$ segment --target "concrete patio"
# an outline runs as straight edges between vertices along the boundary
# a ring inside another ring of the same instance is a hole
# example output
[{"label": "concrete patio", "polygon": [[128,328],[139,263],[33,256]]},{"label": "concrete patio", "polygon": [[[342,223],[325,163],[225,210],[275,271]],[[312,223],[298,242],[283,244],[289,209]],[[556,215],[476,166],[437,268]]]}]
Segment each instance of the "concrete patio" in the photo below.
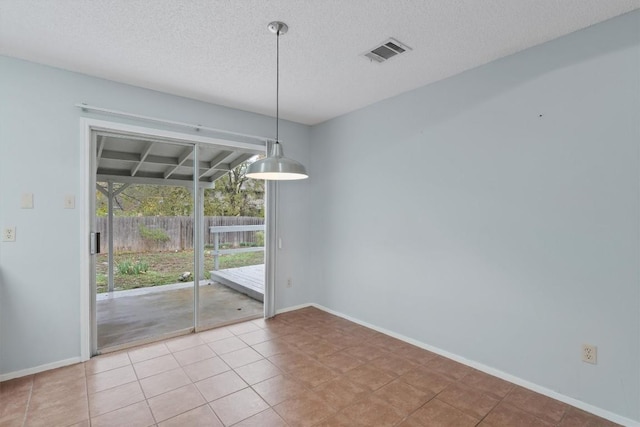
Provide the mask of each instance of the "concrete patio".
[{"label": "concrete patio", "polygon": [[[193,324],[193,282],[108,293],[98,294],[96,304],[98,331],[98,349],[102,350],[128,343],[137,342],[154,337],[158,337],[178,331],[191,329]],[[199,324],[203,327],[210,327],[249,318],[263,315],[263,303],[219,283],[202,280],[200,284],[200,315]]]}]

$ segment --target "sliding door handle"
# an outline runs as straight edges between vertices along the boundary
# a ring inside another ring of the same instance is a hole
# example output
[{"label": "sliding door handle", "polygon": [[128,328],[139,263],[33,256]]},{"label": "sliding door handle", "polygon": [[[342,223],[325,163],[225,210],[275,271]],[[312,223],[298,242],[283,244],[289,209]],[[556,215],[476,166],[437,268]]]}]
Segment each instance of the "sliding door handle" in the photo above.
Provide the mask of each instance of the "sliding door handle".
[{"label": "sliding door handle", "polygon": [[100,233],[98,232],[91,232],[90,235],[90,255],[95,255],[100,253]]}]

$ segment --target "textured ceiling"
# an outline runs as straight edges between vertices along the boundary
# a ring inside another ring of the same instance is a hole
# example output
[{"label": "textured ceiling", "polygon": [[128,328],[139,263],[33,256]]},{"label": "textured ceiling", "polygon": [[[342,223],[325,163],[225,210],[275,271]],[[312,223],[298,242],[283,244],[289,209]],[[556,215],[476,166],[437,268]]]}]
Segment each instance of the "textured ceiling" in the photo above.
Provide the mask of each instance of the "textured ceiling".
[{"label": "textured ceiling", "polygon": [[[252,0],[49,0],[0,0],[0,54],[29,60],[104,78],[263,114],[275,115],[275,37],[265,28],[270,21],[281,20],[289,24],[290,32],[281,38],[281,117],[298,122],[315,124],[533,46],[640,7],[640,0]],[[382,64],[371,63],[360,55],[392,36],[411,47],[412,51]]]}]

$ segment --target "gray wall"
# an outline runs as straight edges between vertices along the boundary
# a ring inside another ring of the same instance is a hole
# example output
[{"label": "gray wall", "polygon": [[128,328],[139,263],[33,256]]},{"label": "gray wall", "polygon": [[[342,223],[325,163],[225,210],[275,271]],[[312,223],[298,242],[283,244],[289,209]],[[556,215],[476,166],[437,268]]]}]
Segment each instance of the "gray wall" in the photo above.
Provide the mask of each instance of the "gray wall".
[{"label": "gray wall", "polygon": [[[640,420],[640,358],[639,217],[640,67],[639,12],[635,12],[335,119],[312,128],[311,162],[313,242],[311,282],[315,301],[330,308],[628,418]],[[594,366],[581,362],[581,343],[598,345],[599,364]]]},{"label": "gray wall", "polygon": [[[110,120],[114,119],[82,113],[74,104],[81,102],[108,108],[251,134],[271,136],[274,130],[274,118],[234,110],[0,56],[0,227],[15,225],[17,229],[17,242],[0,244],[0,375],[80,356],[80,289],[81,283],[79,210],[62,210],[63,195],[71,194],[78,196],[81,187],[80,130],[80,116],[86,116]],[[307,260],[309,201],[309,182],[293,182],[281,186],[280,227],[284,248],[278,255],[280,274],[277,281],[276,304],[279,308],[309,302],[302,280]],[[309,127],[283,121],[280,134],[286,146],[287,155],[309,165]],[[30,210],[19,209],[20,195],[26,192],[34,193],[35,208]],[[286,290],[283,285],[289,276],[298,285]],[[143,122],[134,124],[146,127],[158,127]]]}]

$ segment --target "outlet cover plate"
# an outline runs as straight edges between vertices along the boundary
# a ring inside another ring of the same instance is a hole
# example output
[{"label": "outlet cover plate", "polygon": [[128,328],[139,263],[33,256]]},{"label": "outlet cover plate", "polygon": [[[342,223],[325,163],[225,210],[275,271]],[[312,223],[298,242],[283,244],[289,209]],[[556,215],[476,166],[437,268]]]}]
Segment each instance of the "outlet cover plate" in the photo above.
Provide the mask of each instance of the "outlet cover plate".
[{"label": "outlet cover plate", "polygon": [[2,238],[3,242],[15,242],[16,240],[16,228],[14,227],[8,227],[3,229]]},{"label": "outlet cover plate", "polygon": [[582,347],[582,361],[588,363],[593,364],[597,364],[597,346],[592,345],[588,344],[583,344]]}]

